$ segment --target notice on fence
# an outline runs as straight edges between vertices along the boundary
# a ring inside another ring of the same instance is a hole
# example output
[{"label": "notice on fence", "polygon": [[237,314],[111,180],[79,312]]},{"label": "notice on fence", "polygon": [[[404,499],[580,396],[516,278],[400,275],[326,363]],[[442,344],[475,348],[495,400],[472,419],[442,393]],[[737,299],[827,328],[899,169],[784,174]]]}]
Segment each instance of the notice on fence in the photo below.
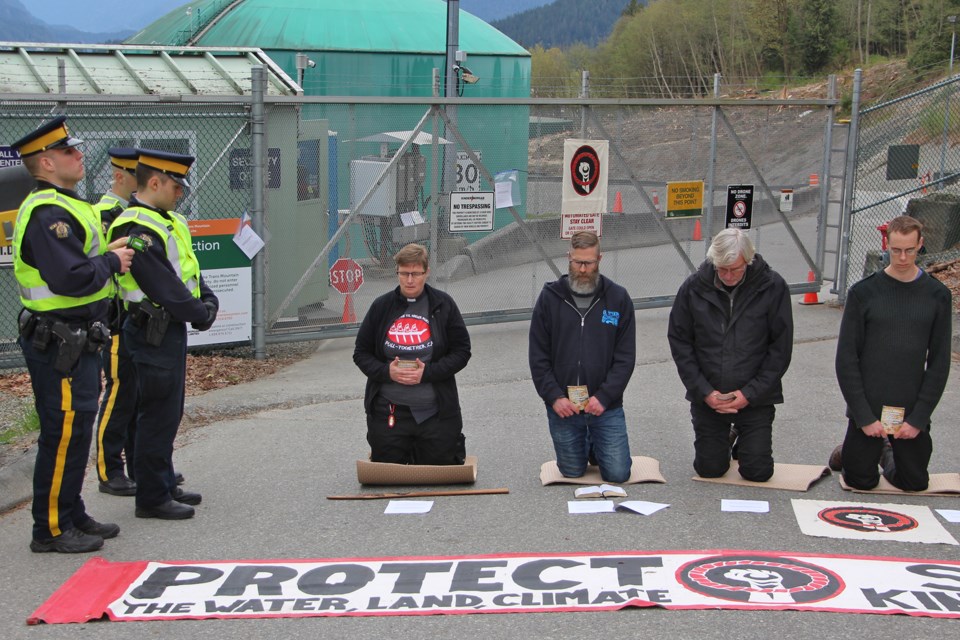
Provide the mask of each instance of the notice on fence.
[{"label": "notice on fence", "polygon": [[581,231],[591,231],[597,234],[598,237],[602,235],[602,213],[591,213],[589,214],[561,214],[561,239],[570,239],[575,234]]},{"label": "notice on fence", "polygon": [[451,203],[449,221],[449,231],[453,233],[457,232],[480,231],[492,231],[494,223],[494,192],[453,192],[451,196]]}]

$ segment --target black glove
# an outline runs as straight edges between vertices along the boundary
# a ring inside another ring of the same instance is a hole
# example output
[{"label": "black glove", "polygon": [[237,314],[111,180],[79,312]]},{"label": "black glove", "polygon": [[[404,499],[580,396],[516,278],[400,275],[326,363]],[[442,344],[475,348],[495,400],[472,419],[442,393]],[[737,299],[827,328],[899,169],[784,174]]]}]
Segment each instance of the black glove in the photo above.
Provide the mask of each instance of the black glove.
[{"label": "black glove", "polygon": [[214,323],[216,319],[218,311],[218,306],[212,301],[206,300],[203,303],[207,311],[207,317],[205,321],[191,323],[192,329],[199,331],[206,331],[210,329]]}]

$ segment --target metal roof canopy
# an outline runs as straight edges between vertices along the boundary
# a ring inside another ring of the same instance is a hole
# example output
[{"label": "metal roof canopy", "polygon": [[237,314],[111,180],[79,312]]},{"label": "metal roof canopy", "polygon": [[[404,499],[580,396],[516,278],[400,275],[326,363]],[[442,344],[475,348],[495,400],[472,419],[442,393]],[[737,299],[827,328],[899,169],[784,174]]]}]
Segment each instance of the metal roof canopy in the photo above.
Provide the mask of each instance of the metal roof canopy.
[{"label": "metal roof canopy", "polygon": [[[102,45],[0,42],[0,94],[69,94],[115,96],[130,95],[249,96],[251,91],[251,66],[263,64],[268,79],[267,95],[302,95],[302,88],[291,78],[261,49],[252,47],[190,47],[139,45]],[[63,60],[64,73],[61,77],[59,60]]]}]

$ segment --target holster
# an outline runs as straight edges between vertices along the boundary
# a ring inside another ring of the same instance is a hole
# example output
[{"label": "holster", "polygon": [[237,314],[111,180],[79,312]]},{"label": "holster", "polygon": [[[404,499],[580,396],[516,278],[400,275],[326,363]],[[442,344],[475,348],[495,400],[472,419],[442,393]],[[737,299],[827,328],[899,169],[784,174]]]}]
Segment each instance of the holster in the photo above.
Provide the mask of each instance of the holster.
[{"label": "holster", "polygon": [[161,307],[156,306],[145,298],[137,305],[130,308],[131,320],[137,326],[145,329],[145,338],[147,343],[152,346],[160,346],[167,331],[171,318],[170,313]]},{"label": "holster", "polygon": [[58,372],[65,375],[70,373],[79,360],[87,342],[87,331],[79,328],[71,329],[67,324],[60,321],[53,321],[50,326],[52,332],[60,341],[59,349],[54,364],[54,369]]}]

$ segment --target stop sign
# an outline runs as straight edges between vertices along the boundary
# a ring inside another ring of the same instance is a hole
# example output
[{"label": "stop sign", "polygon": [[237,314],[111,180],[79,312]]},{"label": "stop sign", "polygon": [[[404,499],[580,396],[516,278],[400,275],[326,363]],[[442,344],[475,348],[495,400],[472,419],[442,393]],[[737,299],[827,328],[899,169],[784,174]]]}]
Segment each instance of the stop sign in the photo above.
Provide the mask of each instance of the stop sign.
[{"label": "stop sign", "polygon": [[342,294],[352,293],[358,290],[363,283],[363,270],[361,266],[353,260],[348,258],[340,258],[334,262],[329,271],[330,283],[332,287]]}]

